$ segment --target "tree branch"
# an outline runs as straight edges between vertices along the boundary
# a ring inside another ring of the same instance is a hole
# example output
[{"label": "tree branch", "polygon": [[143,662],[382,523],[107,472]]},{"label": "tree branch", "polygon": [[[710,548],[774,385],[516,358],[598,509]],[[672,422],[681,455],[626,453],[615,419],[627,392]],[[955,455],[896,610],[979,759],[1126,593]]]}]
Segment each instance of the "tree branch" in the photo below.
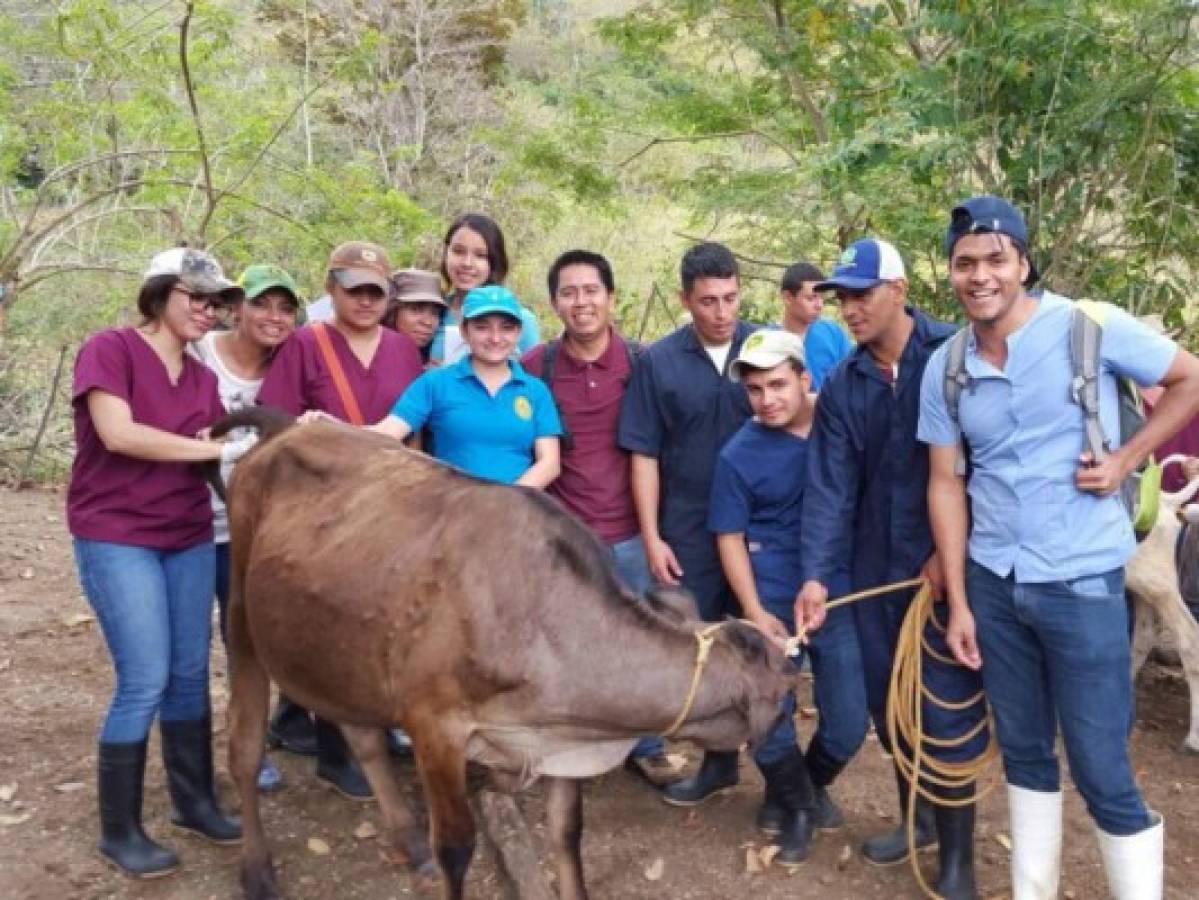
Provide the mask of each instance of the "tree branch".
[{"label": "tree branch", "polygon": [[187,98],[198,142],[198,151],[201,163],[206,201],[206,206],[197,230],[197,235],[202,239],[216,206],[217,198],[213,188],[209,159],[188,56],[188,43],[190,24],[194,9],[194,0],[187,0],[185,13],[180,26],[179,52],[181,71]]}]

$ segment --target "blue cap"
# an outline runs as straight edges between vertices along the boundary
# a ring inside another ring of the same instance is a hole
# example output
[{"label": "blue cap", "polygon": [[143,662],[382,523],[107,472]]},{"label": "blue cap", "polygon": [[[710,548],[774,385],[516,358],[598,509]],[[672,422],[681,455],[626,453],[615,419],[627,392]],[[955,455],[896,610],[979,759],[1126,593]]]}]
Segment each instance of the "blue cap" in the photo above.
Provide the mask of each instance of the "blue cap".
[{"label": "blue cap", "polygon": [[875,238],[863,238],[856,241],[843,251],[835,266],[831,277],[816,284],[814,290],[821,291],[840,288],[852,291],[862,291],[870,289],[883,282],[905,278],[906,274],[902,259],[894,246],[885,241]]},{"label": "blue cap", "polygon": [[969,234],[982,233],[1004,234],[1019,242],[1023,248],[1027,246],[1027,228],[1023,215],[1008,201],[993,195],[980,195],[971,198],[954,207],[951,213],[951,221],[946,231],[944,245],[946,254],[950,255],[958,239]]},{"label": "blue cap", "polygon": [[[977,195],[952,208],[950,222],[944,237],[944,249],[947,256],[952,256],[952,251],[958,240],[967,235],[980,233],[1001,234],[1009,236],[1027,256],[1028,234],[1025,219],[1021,212],[1008,201],[995,195]],[[1029,276],[1025,283],[1031,286],[1039,277],[1035,267],[1029,258]]]},{"label": "blue cap", "polygon": [[513,293],[507,288],[501,285],[488,285],[471,289],[466,293],[463,304],[461,317],[463,321],[493,313],[505,314],[521,322],[522,307]]}]

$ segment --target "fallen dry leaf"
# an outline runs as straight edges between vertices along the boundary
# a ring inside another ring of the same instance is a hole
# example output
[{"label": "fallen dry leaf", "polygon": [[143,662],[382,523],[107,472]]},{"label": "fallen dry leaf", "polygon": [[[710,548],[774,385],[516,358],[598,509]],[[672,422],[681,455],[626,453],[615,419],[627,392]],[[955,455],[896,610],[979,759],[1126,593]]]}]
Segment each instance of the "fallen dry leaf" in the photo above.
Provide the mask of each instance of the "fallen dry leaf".
[{"label": "fallen dry leaf", "polygon": [[1011,838],[1005,833],[1001,832],[997,832],[995,835],[995,840],[1006,850],[1010,852],[1012,848]]},{"label": "fallen dry leaf", "polygon": [[769,867],[775,857],[780,852],[781,848],[779,845],[771,844],[760,851],[759,856],[764,866]]},{"label": "fallen dry leaf", "polygon": [[745,866],[745,870],[747,874],[761,874],[764,870],[757,851],[754,847],[746,847]]},{"label": "fallen dry leaf", "polygon": [[850,844],[845,844],[840,852],[837,861],[837,865],[838,869],[843,869],[848,865],[852,858],[853,853]]},{"label": "fallen dry leaf", "polygon": [[54,790],[60,793],[70,793],[82,790],[86,785],[82,782],[65,782],[53,786]]},{"label": "fallen dry leaf", "polygon": [[16,794],[18,787],[18,782],[13,782],[0,785],[0,801],[5,802],[10,802]]},{"label": "fallen dry leaf", "polygon": [[0,827],[9,827],[23,824],[31,818],[30,812],[24,812],[16,815],[0,815]]},{"label": "fallen dry leaf", "polygon": [[368,821],[364,821],[354,830],[353,835],[360,840],[365,840],[374,838],[378,836],[379,832],[376,826],[372,823]]},{"label": "fallen dry leaf", "polygon": [[32,567],[28,567],[19,572],[19,577],[24,580],[29,580],[34,578],[34,570]]},{"label": "fallen dry leaf", "polygon": [[69,627],[73,627],[93,622],[95,617],[90,614],[86,613],[78,613],[68,616],[63,619],[63,624]]},{"label": "fallen dry leaf", "polygon": [[308,850],[315,855],[322,856],[330,854],[331,849],[327,842],[319,838],[313,837],[308,839],[307,844]]},{"label": "fallen dry leaf", "polygon": [[652,881],[657,881],[661,879],[664,873],[665,863],[663,858],[660,857],[655,859],[651,865],[645,869],[644,874],[646,879]]}]

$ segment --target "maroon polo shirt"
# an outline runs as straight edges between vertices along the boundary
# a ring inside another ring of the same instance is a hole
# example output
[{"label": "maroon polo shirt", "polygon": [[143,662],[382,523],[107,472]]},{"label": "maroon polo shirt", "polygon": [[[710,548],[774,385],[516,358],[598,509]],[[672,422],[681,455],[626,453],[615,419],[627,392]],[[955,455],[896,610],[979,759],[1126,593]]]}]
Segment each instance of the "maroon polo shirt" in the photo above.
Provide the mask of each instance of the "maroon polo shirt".
[{"label": "maroon polo shirt", "polygon": [[[612,329],[608,349],[592,363],[573,358],[564,345],[559,348],[551,388],[565,427],[574,439],[572,449],[562,452],[561,473],[547,490],[609,545],[637,536],[639,530],[632,497],[629,453],[616,446],[616,433],[625,388],[630,374],[629,357],[623,338]],[[531,373],[540,378],[545,347],[543,343],[527,352],[520,362]]]},{"label": "maroon polo shirt", "polygon": [[[386,418],[402,391],[424,370],[420,355],[410,338],[383,327],[378,346],[369,366],[365,368],[340,332],[329,324],[326,328],[332,347],[367,425],[374,424]],[[256,399],[260,405],[277,407],[297,416],[309,410],[319,410],[349,422],[349,418],[324,359],[311,326],[305,326],[294,333],[277,353]]]},{"label": "maroon polo shirt", "polygon": [[67,520],[70,533],[76,537],[165,550],[183,549],[213,539],[212,514],[208,488],[197,464],[151,461],[110,452],[101,441],[90,414],[86,398],[93,389],[124,399],[137,423],[190,438],[225,414],[219,399],[216,375],[187,353],[178,380],[173,384],[159,355],[133,327],[100,331],[82,345],[75,362],[72,396],[76,449],[67,497]]}]

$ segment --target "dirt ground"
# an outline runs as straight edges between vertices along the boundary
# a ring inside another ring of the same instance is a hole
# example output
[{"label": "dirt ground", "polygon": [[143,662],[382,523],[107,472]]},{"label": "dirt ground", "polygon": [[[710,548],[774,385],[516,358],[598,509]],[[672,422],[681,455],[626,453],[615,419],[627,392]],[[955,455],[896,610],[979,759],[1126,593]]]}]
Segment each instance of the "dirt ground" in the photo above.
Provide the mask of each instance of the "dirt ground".
[{"label": "dirt ground", "polygon": [[[147,900],[212,900],[237,896],[237,849],[216,848],[170,829],[161,769],[154,750],[148,775],[145,820],[149,831],[181,853],[181,872],[155,882],[132,882],[110,869],[96,856],[95,734],[109,698],[112,674],[102,639],[76,581],[60,495],[54,492],[0,493],[0,811],[0,897],[25,899],[140,898]],[[872,738],[832,790],[848,816],[845,830],[817,837],[811,862],[793,875],[776,868],[752,875],[746,871],[746,845],[764,846],[751,825],[761,788],[757,773],[743,763],[741,787],[693,811],[671,808],[622,771],[598,779],[586,788],[584,859],[594,898],[825,898],[919,898],[908,867],[869,867],[855,851],[863,836],[894,821],[894,790],[888,764]],[[286,894],[294,899],[434,897],[403,870],[382,862],[375,840],[354,836],[364,822],[379,824],[375,806],[344,801],[314,781],[311,761],[276,753],[287,787],[264,800],[265,819]],[[1191,875],[1199,847],[1199,758],[1179,754],[1187,708],[1186,688],[1178,673],[1150,665],[1139,681],[1140,717],[1132,742],[1137,773],[1151,804],[1167,819],[1167,897],[1199,896]],[[1103,876],[1091,828],[1076,793],[1068,793],[1063,896],[1080,900],[1105,896]],[[1007,898],[1006,816],[1000,790],[982,803],[976,844],[983,898]],[[470,869],[469,896],[502,897],[494,868],[481,851]],[[218,646],[213,655],[213,694],[219,723],[227,699],[224,656]],[[536,788],[520,800],[535,834],[542,835],[541,800]],[[224,775],[224,734],[217,733],[221,792],[233,806],[232,786]],[[400,777],[412,785],[412,764],[396,762]]]}]

